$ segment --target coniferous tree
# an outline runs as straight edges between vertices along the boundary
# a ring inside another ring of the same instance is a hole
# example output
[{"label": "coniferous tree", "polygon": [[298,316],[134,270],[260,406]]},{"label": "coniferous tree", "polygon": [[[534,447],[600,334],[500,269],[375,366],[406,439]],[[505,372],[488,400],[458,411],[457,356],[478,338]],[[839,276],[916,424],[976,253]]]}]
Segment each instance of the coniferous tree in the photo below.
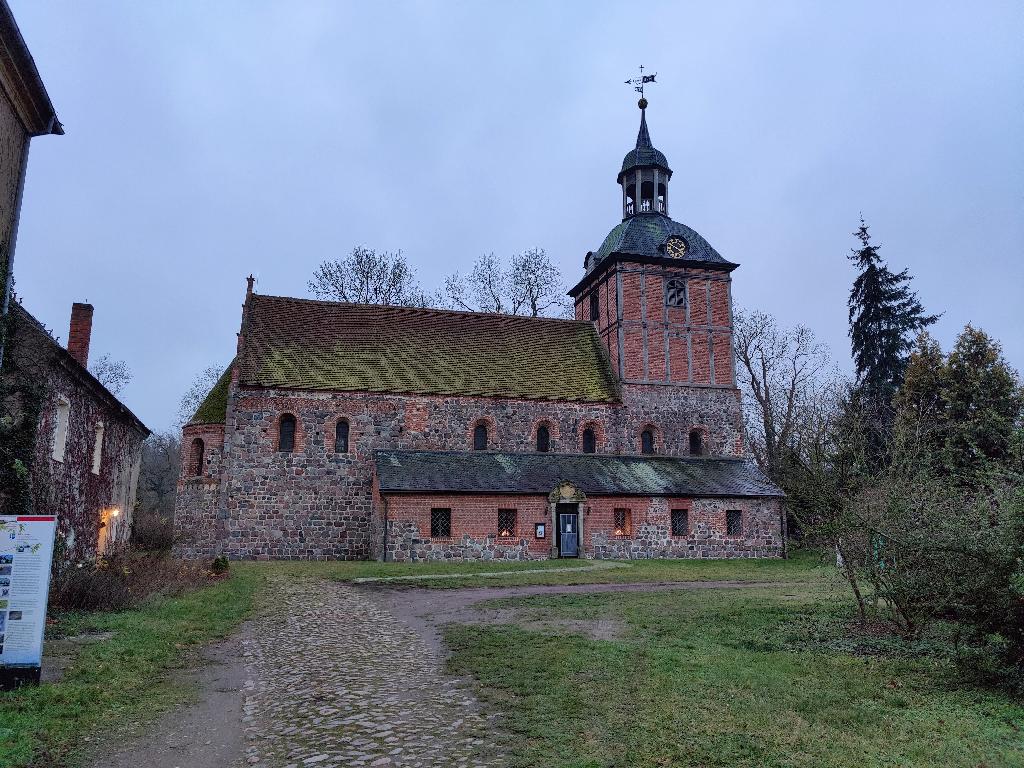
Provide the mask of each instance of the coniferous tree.
[{"label": "coniferous tree", "polygon": [[872,471],[879,469],[883,461],[887,433],[892,423],[892,401],[903,380],[907,362],[917,334],[935,322],[939,315],[927,315],[916,293],[910,289],[911,278],[908,268],[894,274],[878,254],[878,247],[872,244],[867,225],[862,217],[856,234],[861,246],[853,249],[849,257],[859,270],[848,299],[850,334],[856,376],[852,406],[864,416],[867,467]]}]

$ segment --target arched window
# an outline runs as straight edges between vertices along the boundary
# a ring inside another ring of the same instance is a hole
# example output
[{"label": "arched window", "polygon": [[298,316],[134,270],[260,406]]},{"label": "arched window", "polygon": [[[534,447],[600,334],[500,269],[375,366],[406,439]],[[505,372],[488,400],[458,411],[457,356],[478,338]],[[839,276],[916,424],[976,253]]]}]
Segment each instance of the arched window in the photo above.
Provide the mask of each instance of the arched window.
[{"label": "arched window", "polygon": [[195,477],[201,477],[204,473],[204,451],[205,449],[203,440],[197,437],[192,441],[191,450],[191,461],[190,474]]},{"label": "arched window", "polygon": [[484,423],[479,423],[474,427],[473,434],[473,450],[486,450],[488,442],[488,434],[487,425]]},{"label": "arched window", "polygon": [[536,443],[536,450],[539,452],[548,452],[550,449],[550,432],[548,427],[542,424],[537,428]]},{"label": "arched window", "polygon": [[297,419],[294,415],[285,413],[281,416],[279,426],[279,435],[278,450],[282,452],[291,452],[294,450]]},{"label": "arched window", "polygon": [[582,449],[584,453],[596,453],[596,435],[593,427],[588,427],[584,429],[582,439]]},{"label": "arched window", "polygon": [[650,429],[645,429],[641,434],[641,453],[646,454],[654,454],[655,452],[654,432]]},{"label": "arched window", "polygon": [[339,419],[336,424],[335,433],[335,453],[347,453],[349,450],[349,433],[350,427],[349,422],[343,419]]},{"label": "arched window", "polygon": [[696,456],[704,455],[703,435],[699,429],[692,429],[689,434],[689,454]]}]

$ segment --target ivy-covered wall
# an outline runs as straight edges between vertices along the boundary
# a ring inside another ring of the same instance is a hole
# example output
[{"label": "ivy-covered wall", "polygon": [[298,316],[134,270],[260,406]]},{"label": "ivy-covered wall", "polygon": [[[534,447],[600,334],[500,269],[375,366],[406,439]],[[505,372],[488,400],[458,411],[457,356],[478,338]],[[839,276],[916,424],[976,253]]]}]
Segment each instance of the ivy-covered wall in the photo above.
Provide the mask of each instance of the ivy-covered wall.
[{"label": "ivy-covered wall", "polygon": [[[44,331],[42,327],[20,306],[13,304],[7,320],[11,325],[3,375],[4,412],[0,420],[0,508],[19,513],[56,514],[61,550],[71,561],[95,558],[101,537],[114,544],[128,541],[141,459],[141,449],[148,430]],[[69,405],[66,440],[60,461],[54,455],[58,402],[62,399]]]}]

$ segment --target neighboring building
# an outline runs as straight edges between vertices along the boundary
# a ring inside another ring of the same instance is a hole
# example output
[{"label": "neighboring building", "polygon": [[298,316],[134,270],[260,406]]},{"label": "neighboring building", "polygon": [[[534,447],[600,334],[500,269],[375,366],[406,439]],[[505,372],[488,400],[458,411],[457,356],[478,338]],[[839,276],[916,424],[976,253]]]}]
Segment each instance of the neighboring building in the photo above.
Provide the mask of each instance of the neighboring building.
[{"label": "neighboring building", "polygon": [[[19,215],[31,138],[48,134],[64,134],[30,53],[22,37],[6,0],[0,0],[0,316],[6,315],[10,292]],[[0,362],[3,356],[4,341],[2,325],[0,325]]]},{"label": "neighboring building", "polygon": [[668,218],[668,188],[672,173],[663,154],[652,147],[643,103],[637,147],[627,154],[617,178],[622,188],[623,218],[596,252],[587,253],[583,279],[571,291],[577,320],[563,320],[337,303],[256,295],[249,280],[235,359],[183,431],[183,464],[176,509],[176,531],[184,554],[253,558],[364,559],[604,557],[767,557],[781,554],[781,493],[745,459],[740,394],[735,384],[732,345],[731,272],[738,266],[723,259],[697,232]]},{"label": "neighboring building", "polygon": [[143,442],[151,431],[87,370],[93,310],[91,304],[73,304],[67,350],[60,346],[46,329],[16,301],[9,306],[12,330],[6,379],[18,393],[17,402],[9,411],[15,421],[12,435],[26,443],[28,482],[23,486],[26,496],[0,489],[0,506],[6,511],[58,515],[59,550],[65,560],[92,559],[112,546],[126,543],[130,534]]}]

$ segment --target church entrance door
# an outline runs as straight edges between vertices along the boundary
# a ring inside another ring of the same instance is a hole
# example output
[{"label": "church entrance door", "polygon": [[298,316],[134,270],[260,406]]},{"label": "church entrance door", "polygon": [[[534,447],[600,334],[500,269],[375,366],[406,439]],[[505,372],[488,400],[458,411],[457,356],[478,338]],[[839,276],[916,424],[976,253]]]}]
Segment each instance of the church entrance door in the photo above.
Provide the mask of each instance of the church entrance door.
[{"label": "church entrance door", "polygon": [[557,504],[559,557],[578,557],[579,533],[579,523],[578,504]]}]

